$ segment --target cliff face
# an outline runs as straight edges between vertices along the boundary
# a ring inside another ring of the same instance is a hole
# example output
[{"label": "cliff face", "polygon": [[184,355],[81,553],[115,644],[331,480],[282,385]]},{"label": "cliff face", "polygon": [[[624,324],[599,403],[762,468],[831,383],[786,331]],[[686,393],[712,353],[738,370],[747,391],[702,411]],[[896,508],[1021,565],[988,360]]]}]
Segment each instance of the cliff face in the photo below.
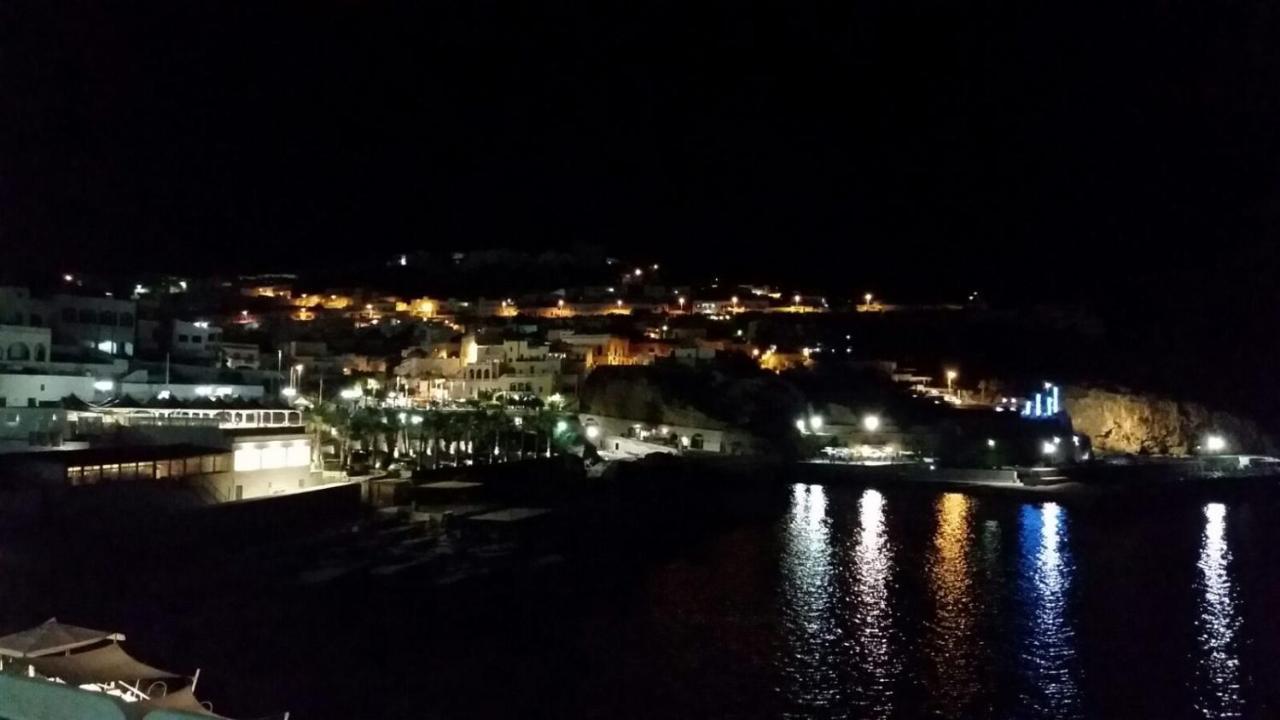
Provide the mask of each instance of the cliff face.
[{"label": "cliff face", "polygon": [[1089,436],[1095,449],[1101,452],[1120,453],[1183,454],[1194,451],[1208,433],[1219,433],[1226,437],[1232,452],[1275,453],[1275,443],[1252,422],[1223,412],[1215,412],[1199,404],[1146,395],[1111,391],[1085,387],[1066,387],[1064,391],[1063,404],[1076,430]]},{"label": "cliff face", "polygon": [[767,437],[783,436],[804,405],[804,399],[795,389],[771,374],[741,377],[703,369],[677,367],[599,367],[589,375],[581,390],[580,400],[583,411],[653,423],[723,429],[732,428],[742,429]]}]

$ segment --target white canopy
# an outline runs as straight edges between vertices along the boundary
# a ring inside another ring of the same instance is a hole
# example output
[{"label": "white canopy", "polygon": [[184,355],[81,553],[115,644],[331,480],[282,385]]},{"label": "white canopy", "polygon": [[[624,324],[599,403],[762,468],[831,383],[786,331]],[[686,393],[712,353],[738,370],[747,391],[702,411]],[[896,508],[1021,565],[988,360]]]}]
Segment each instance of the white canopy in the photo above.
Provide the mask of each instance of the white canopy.
[{"label": "white canopy", "polygon": [[58,622],[56,618],[52,618],[33,628],[8,635],[0,638],[0,655],[21,658],[35,658],[48,655],[58,654],[106,640],[125,640],[123,634],[90,629]]}]

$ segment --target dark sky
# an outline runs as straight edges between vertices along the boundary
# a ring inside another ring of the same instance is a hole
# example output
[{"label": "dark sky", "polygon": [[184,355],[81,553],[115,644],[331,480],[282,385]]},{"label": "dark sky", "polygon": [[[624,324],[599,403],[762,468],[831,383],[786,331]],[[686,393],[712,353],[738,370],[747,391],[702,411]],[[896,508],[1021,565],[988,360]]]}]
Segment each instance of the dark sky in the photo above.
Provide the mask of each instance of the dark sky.
[{"label": "dark sky", "polygon": [[0,241],[11,259],[60,267],[264,268],[337,263],[371,252],[479,247],[566,248],[584,242],[697,267],[814,277],[825,282],[1026,286],[1061,269],[1091,271],[1060,286],[1123,285],[1131,275],[1203,278],[1215,290],[1276,268],[1280,185],[1280,11],[1273,2],[1030,3],[1026,2],[613,2],[178,2],[101,3],[44,1],[0,4]]}]

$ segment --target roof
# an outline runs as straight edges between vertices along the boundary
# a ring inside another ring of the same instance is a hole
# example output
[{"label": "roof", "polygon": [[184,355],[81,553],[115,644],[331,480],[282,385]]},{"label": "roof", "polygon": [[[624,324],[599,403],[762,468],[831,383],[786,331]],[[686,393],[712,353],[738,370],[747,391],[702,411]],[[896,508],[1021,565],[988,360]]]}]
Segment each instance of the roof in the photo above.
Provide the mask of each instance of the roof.
[{"label": "roof", "polygon": [[223,428],[221,431],[224,436],[236,439],[261,437],[275,439],[282,439],[298,437],[307,437],[305,425],[286,425],[284,426],[254,427],[248,428]]},{"label": "roof", "polygon": [[481,487],[483,483],[452,480],[446,480],[432,483],[424,484],[418,487],[422,488],[436,490],[457,490]]},{"label": "roof", "polygon": [[0,455],[0,466],[30,462],[55,463],[67,465],[96,465],[120,463],[143,462],[230,453],[230,450],[187,443],[180,444],[112,446],[67,450],[24,452]]},{"label": "roof", "polygon": [[38,657],[44,655],[56,654],[105,640],[124,640],[124,634],[96,630],[58,622],[54,617],[35,627],[0,637],[0,654],[12,657]]},{"label": "roof", "polygon": [[99,684],[113,682],[147,680],[179,677],[178,674],[150,666],[130,656],[118,643],[113,642],[108,645],[79,653],[32,658],[28,661],[37,672],[47,677],[60,679],[72,685]]},{"label": "roof", "polygon": [[508,508],[473,516],[469,519],[473,521],[486,522],[513,523],[528,520],[549,514],[551,510],[543,508]]}]

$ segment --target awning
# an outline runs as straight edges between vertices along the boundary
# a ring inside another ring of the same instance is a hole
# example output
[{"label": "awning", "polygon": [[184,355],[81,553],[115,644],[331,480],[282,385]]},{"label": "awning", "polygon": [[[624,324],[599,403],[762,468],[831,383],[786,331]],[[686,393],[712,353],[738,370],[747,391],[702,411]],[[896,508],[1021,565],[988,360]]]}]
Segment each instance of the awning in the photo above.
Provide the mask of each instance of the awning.
[{"label": "awning", "polygon": [[0,655],[19,658],[34,658],[48,655],[57,654],[105,640],[125,640],[124,634],[113,633],[60,623],[54,617],[37,626],[0,638]]},{"label": "awning", "polygon": [[138,703],[149,710],[172,710],[212,718],[226,718],[210,711],[204,707],[196,697],[190,687],[186,687],[163,696]]},{"label": "awning", "polygon": [[112,643],[103,647],[69,655],[30,658],[29,662],[38,673],[47,677],[60,679],[72,685],[97,684],[121,681],[128,682],[178,677],[178,674],[152,667],[133,658],[118,644]]}]

